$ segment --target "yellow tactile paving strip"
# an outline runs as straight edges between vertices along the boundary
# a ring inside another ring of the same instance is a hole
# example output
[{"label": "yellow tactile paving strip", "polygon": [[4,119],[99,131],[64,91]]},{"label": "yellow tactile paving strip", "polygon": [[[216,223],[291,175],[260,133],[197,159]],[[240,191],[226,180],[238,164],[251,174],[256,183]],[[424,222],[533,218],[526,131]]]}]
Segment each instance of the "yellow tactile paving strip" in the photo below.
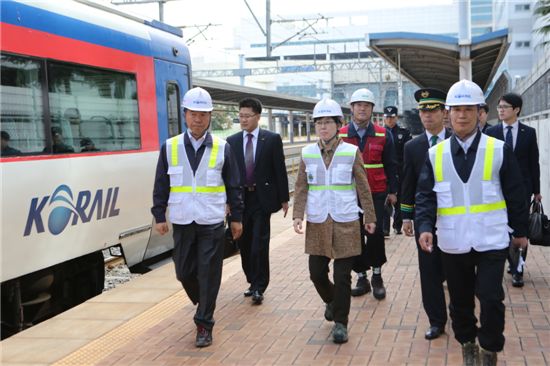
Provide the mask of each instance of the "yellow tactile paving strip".
[{"label": "yellow tactile paving strip", "polygon": [[[141,334],[177,312],[190,303],[190,302],[184,291],[182,290],[150,308],[119,327],[109,332],[79,349],[53,364],[54,365],[75,365],[82,366],[93,365],[106,357],[118,349],[122,348]],[[222,282],[226,280],[241,270],[240,263],[238,257],[233,257],[224,263]],[[281,233],[283,238],[293,234],[293,229],[288,229]],[[278,240],[272,243],[272,248],[276,247],[284,240]]]}]

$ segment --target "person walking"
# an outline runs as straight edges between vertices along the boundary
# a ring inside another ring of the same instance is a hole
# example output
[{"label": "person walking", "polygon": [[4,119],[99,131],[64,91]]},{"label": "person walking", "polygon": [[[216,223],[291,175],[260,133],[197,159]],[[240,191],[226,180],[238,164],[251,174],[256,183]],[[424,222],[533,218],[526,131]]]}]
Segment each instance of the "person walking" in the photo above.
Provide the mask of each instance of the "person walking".
[{"label": "person walking", "polygon": [[441,260],[441,252],[437,244],[437,238],[433,230],[433,250],[429,253],[422,250],[418,242],[419,234],[414,218],[415,196],[418,178],[425,162],[428,149],[443,141],[452,134],[444,128],[444,117],[447,113],[445,109],[445,103],[446,93],[440,90],[432,88],[424,88],[416,91],[414,96],[418,104],[419,113],[425,132],[405,144],[404,151],[404,165],[401,188],[401,207],[403,218],[403,230],[406,236],[415,236],[417,247],[421,289],[422,303],[430,324],[429,328],[425,333],[425,339],[430,340],[435,339],[444,333],[447,317],[446,301],[443,287],[444,275]]},{"label": "person walking", "polygon": [[224,246],[224,223],[227,201],[231,214],[231,230],[234,239],[238,239],[242,232],[242,218],[243,206],[240,173],[229,144],[219,138],[212,136],[208,131],[213,107],[211,98],[206,90],[198,87],[189,90],[184,96],[183,103],[185,118],[188,129],[184,133],[168,139],[161,147],[155,176],[152,213],[156,221],[155,230],[163,236],[170,230],[166,219],[166,210],[169,209],[169,218],[173,228],[174,247],[173,256],[177,278],[181,283],[189,298],[197,308],[194,318],[197,330],[195,343],[197,347],[205,347],[212,344],[212,330],[215,322],[213,316],[221,282]]},{"label": "person walking", "polygon": [[[537,202],[542,201],[542,196],[540,192],[540,176],[539,153],[537,142],[536,130],[518,121],[518,118],[521,112],[523,102],[521,96],[514,93],[509,93],[502,96],[498,102],[497,111],[502,123],[488,128],[485,133],[507,143],[513,150],[521,169],[525,191],[525,200],[529,206],[531,199]],[[511,246],[511,254],[508,258],[510,265],[510,271],[512,275],[512,285],[515,287],[524,287],[523,272],[523,263],[525,263],[528,247],[524,248],[521,253],[517,253],[519,249]],[[521,256],[520,263],[511,258]]]},{"label": "person walking", "polygon": [[[371,122],[371,117],[375,103],[374,94],[366,88],[356,90],[352,95],[350,102],[352,114],[352,122],[340,129],[340,135],[345,142],[358,146],[362,156],[374,204],[376,216],[376,229],[374,233],[366,233],[362,227],[360,237],[362,245],[361,255],[356,258],[353,270],[359,274],[356,287],[352,289],[352,296],[361,296],[371,291],[371,286],[367,277],[367,271],[371,266],[373,270],[372,281],[373,296],[380,301],[386,297],[386,291],[383,280],[381,270],[382,265],[387,261],[385,249],[383,229],[384,207],[386,202],[392,205],[396,205],[398,185],[396,171],[395,150],[391,134],[383,127],[378,126]],[[367,238],[365,246],[365,235]]]},{"label": "person walking", "polygon": [[[471,81],[463,80],[454,84],[447,93],[446,104],[449,111],[453,134],[450,138],[429,149],[428,156],[419,178],[416,196],[415,218],[419,233],[419,244],[424,251],[433,252],[433,230],[437,227],[438,245],[441,251],[450,298],[450,315],[455,338],[462,346],[464,365],[497,365],[497,352],[502,351],[505,342],[504,331],[505,316],[504,293],[502,284],[504,267],[508,251],[509,233],[508,228],[512,228],[512,245],[523,248],[527,247],[528,214],[520,168],[511,148],[501,141],[480,132],[478,124],[479,108],[485,101],[481,88]],[[480,301],[480,328],[475,317],[475,296]],[[481,355],[476,341],[476,337],[481,348]]]},{"label": "person walking", "polygon": [[[360,153],[356,146],[343,142],[338,135],[338,129],[342,123],[343,116],[340,105],[331,99],[323,99],[314,106],[313,116],[316,132],[320,140],[303,148],[301,161],[295,187],[293,218],[293,226],[296,233],[303,234],[304,213],[307,217],[305,251],[309,256],[309,267],[310,277],[318,293],[326,305],[325,312],[326,321],[335,321],[332,333],[334,343],[344,343],[348,341],[347,327],[351,298],[351,272],[355,256],[361,253],[360,231],[356,229],[359,223],[371,235],[374,231],[376,218],[368,183]],[[334,261],[333,283],[328,276],[330,259]],[[359,221],[358,196],[364,211],[363,221]]]},{"label": "person walking", "polygon": [[258,127],[262,109],[261,101],[254,98],[247,98],[239,101],[239,120],[242,131],[228,137],[227,141],[232,147],[240,170],[241,180],[244,184],[244,198],[243,233],[238,243],[240,251],[242,265],[249,287],[244,293],[244,297],[252,297],[252,303],[258,305],[262,303],[265,291],[268,286],[270,275],[269,253],[270,233],[270,222],[271,214],[283,209],[285,218],[288,210],[289,193],[287,173],[282,141],[280,135]]},{"label": "person walking", "polygon": [[384,109],[384,122],[386,130],[391,133],[395,148],[395,153],[397,166],[396,167],[397,172],[398,188],[396,196],[397,200],[394,206],[386,202],[383,231],[386,238],[390,233],[390,220],[393,216],[393,228],[396,235],[402,235],[402,217],[400,207],[400,194],[403,169],[403,161],[404,145],[412,138],[409,130],[398,125],[398,109],[394,106],[386,106]]}]

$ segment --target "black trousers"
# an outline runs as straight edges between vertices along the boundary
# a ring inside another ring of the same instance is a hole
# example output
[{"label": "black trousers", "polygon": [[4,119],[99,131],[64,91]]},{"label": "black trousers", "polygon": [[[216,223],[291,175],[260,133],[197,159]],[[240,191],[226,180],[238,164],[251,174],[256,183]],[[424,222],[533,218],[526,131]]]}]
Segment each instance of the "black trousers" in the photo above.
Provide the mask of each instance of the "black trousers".
[{"label": "black trousers", "polygon": [[271,213],[268,213],[263,210],[257,197],[257,192],[246,192],[245,193],[245,208],[243,218],[243,233],[239,243],[242,267],[251,290],[263,293],[268,286],[270,277],[269,250],[270,238],[270,221]]},{"label": "black trousers", "polygon": [[[452,327],[455,334],[455,339],[462,344],[466,342],[474,342],[476,335],[482,348],[492,352],[498,352],[502,350],[505,342],[504,331],[505,320],[504,291],[502,285],[504,267],[508,249],[506,249],[478,252],[472,249],[469,253],[461,254],[452,254],[442,253],[442,261],[446,276],[450,298],[450,316],[452,320]],[[474,313],[475,309],[475,295],[480,301],[480,327],[477,329],[477,320]]]},{"label": "black trousers", "polygon": [[400,206],[401,198],[398,192],[397,197],[396,205],[386,204],[385,207],[383,232],[390,232],[390,218],[394,217],[393,218],[393,223],[392,227],[397,231],[401,231],[403,222],[402,217]]},{"label": "black trousers", "polygon": [[173,255],[177,279],[182,283],[183,287],[193,304],[198,304],[194,319],[195,323],[211,330],[214,325],[213,315],[222,278],[224,226],[222,222],[212,225],[201,225],[194,223],[186,225],[173,225],[174,248]]},{"label": "black trousers", "polygon": [[[387,193],[374,193],[372,195],[376,216],[376,231],[372,234],[368,234],[364,228],[363,221],[363,215],[360,215],[359,226],[360,224],[361,235],[362,253],[354,258],[353,270],[356,272],[363,272],[367,270],[371,267],[380,267],[387,262],[385,251],[385,247],[383,230],[384,208]],[[365,241],[365,235],[366,237],[366,244]]]},{"label": "black trousers", "polygon": [[437,236],[433,235],[433,251],[430,253],[423,251],[418,243],[419,235],[419,230],[415,227],[415,236],[417,247],[419,267],[421,287],[421,294],[424,309],[428,317],[431,326],[445,327],[447,320],[447,314],[446,303],[443,285],[445,279],[442,262],[442,253],[437,244]]},{"label": "black trousers", "polygon": [[342,324],[347,325],[350,308],[351,296],[351,273],[354,257],[337,259],[334,260],[334,267],[333,282],[328,278],[330,258],[323,256],[309,255],[309,266],[310,278],[322,300],[326,303],[332,303],[333,311],[334,321]]}]

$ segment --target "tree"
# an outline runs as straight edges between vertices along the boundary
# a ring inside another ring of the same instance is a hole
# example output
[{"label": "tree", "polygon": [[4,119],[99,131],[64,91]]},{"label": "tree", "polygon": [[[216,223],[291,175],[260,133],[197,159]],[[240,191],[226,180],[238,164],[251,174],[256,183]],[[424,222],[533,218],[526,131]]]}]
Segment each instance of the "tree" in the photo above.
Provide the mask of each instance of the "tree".
[{"label": "tree", "polygon": [[544,41],[540,44],[543,46],[550,44],[550,39],[547,38],[550,36],[550,0],[539,0],[535,6],[534,15],[539,18],[539,21],[541,25],[537,30],[537,32],[542,33]]}]

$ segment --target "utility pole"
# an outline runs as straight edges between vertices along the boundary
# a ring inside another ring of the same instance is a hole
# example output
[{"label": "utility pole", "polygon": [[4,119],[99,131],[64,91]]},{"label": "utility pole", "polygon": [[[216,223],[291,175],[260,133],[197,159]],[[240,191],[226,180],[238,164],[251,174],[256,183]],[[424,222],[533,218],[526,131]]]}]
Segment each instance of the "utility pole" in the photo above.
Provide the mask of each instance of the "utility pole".
[{"label": "utility pole", "polygon": [[266,0],[266,57],[269,58],[271,57],[271,53],[272,49],[271,44],[271,26],[270,5],[270,0]]},{"label": "utility pole", "polygon": [[472,80],[472,71],[471,48],[471,4],[470,0],[462,0],[458,2],[459,32],[459,38],[458,42],[460,54],[459,65],[459,79],[463,79]]}]

